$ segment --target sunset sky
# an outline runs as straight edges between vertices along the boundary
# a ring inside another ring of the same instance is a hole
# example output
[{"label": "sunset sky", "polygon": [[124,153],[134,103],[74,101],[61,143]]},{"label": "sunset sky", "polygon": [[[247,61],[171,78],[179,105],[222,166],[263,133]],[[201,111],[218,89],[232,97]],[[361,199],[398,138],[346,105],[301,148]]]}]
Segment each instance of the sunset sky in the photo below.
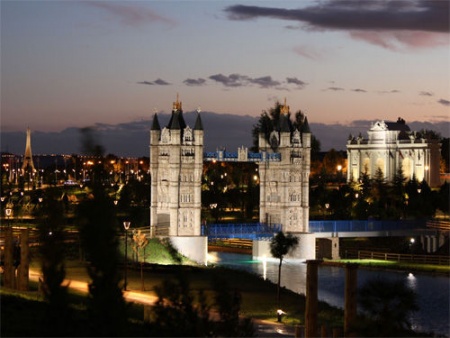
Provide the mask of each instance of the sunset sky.
[{"label": "sunset sky", "polygon": [[292,111],[304,110],[310,122],[350,124],[355,120],[396,120],[400,116],[409,121],[448,121],[450,113],[450,58],[449,1],[139,1],[9,1],[1,0],[1,132],[25,130],[27,126],[37,131],[59,131],[68,127],[83,127],[98,123],[117,124],[151,118],[155,111],[169,113],[178,92],[185,112],[200,108],[210,112],[257,116],[285,98]]}]

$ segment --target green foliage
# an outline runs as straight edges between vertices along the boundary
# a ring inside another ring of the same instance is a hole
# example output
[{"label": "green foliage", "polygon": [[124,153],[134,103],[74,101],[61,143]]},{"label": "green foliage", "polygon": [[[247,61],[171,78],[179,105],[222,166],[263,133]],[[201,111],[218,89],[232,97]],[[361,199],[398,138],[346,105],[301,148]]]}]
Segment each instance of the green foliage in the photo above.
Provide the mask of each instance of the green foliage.
[{"label": "green foliage", "polygon": [[286,234],[282,232],[278,232],[271,240],[270,245],[270,251],[273,257],[278,258],[282,260],[284,256],[290,252],[291,250],[295,249],[298,244],[298,238],[294,236],[290,233]]}]

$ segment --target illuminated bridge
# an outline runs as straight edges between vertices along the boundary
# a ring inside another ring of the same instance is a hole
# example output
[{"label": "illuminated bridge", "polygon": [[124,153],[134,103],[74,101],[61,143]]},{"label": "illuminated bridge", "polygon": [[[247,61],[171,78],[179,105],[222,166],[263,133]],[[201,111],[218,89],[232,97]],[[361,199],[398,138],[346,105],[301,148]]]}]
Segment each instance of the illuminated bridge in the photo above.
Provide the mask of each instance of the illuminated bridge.
[{"label": "illuminated bridge", "polygon": [[[431,230],[428,228],[425,220],[397,221],[359,220],[327,220],[313,221],[309,220],[309,231],[316,234],[316,238],[345,237],[377,237],[400,236],[418,235],[429,234]],[[278,224],[252,223],[228,223],[226,224],[210,224],[202,225],[202,235],[207,236],[209,240],[216,239],[236,238],[247,239],[270,239],[278,232],[283,230],[282,225]]]}]

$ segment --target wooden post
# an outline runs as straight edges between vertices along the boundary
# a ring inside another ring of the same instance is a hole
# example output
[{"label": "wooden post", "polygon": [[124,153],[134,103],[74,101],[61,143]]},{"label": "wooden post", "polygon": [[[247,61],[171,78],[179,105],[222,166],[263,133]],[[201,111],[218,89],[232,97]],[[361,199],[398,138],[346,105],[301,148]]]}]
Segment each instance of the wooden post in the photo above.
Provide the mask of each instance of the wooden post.
[{"label": "wooden post", "polygon": [[151,322],[152,307],[148,305],[144,305],[144,319],[143,317],[144,322],[149,323]]},{"label": "wooden post", "polygon": [[345,289],[344,312],[344,333],[347,337],[350,333],[350,329],[356,318],[357,312],[357,274],[358,264],[346,264],[345,269]]},{"label": "wooden post", "polygon": [[4,286],[8,288],[15,288],[15,271],[13,259],[13,252],[14,250],[12,229],[9,226],[5,231],[4,259],[5,260],[4,265]]},{"label": "wooden post", "polygon": [[335,338],[340,338],[341,336],[341,329],[338,327],[336,327],[332,329],[332,337]]},{"label": "wooden post", "polygon": [[317,326],[318,304],[318,265],[323,261],[319,260],[306,260],[307,266],[306,291],[306,298],[305,321],[305,337],[317,337],[318,330]]},{"label": "wooden post", "polygon": [[29,229],[22,229],[20,236],[20,265],[18,266],[17,281],[17,286],[18,290],[25,291],[29,290]]}]

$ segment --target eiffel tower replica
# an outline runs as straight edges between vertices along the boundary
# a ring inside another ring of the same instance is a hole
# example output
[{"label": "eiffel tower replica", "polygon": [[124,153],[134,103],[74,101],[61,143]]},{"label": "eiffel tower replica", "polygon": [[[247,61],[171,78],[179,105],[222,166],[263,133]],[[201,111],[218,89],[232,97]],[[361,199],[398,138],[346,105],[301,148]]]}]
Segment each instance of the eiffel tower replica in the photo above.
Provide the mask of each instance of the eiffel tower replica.
[{"label": "eiffel tower replica", "polygon": [[22,165],[22,170],[28,172],[30,171],[34,173],[35,169],[33,161],[31,147],[31,131],[29,127],[27,129],[26,147],[25,150],[24,159]]}]

